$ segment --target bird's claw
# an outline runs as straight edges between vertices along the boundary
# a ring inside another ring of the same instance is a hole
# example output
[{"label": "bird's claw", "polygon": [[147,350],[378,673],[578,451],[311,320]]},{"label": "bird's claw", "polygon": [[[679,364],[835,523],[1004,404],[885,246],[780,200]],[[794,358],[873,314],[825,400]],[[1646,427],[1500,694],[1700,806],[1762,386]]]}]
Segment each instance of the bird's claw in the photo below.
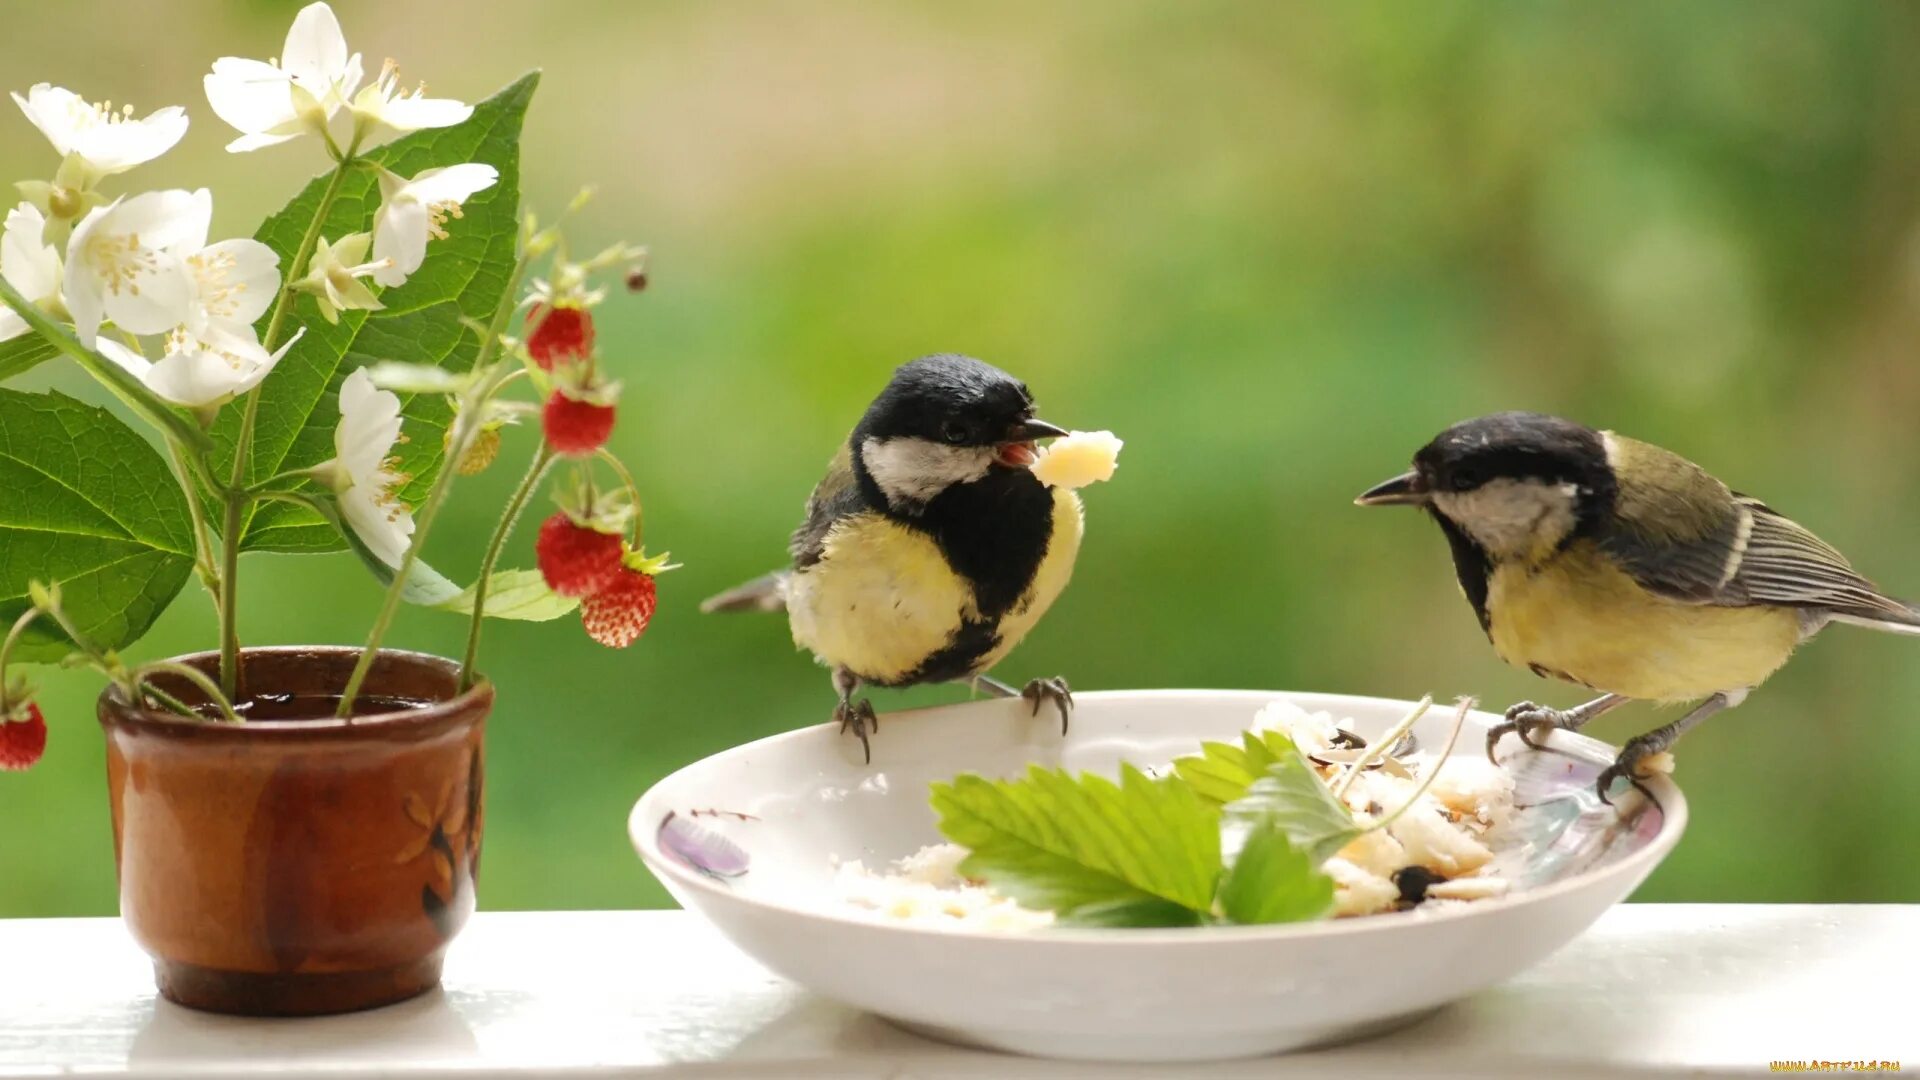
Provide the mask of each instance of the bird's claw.
[{"label": "bird's claw", "polygon": [[1612,804],[1611,790],[1616,780],[1625,779],[1634,788],[1652,801],[1653,796],[1643,783],[1640,773],[1640,765],[1648,757],[1665,749],[1664,742],[1641,736],[1626,741],[1614,762],[1601,772],[1596,781],[1597,795],[1603,803]]},{"label": "bird's claw", "polygon": [[877,733],[878,725],[877,713],[869,699],[863,699],[857,702],[843,701],[835,708],[834,718],[840,725],[839,729],[842,734],[850,730],[861,742],[865,764],[871,764],[871,734]]},{"label": "bird's claw", "polygon": [[1504,720],[1490,728],[1487,735],[1486,750],[1488,760],[1499,765],[1495,752],[1498,742],[1508,734],[1517,734],[1528,747],[1537,750],[1546,749],[1542,740],[1546,733],[1558,728],[1567,728],[1571,726],[1568,715],[1564,712],[1528,701],[1519,703],[1506,710]]},{"label": "bird's claw", "polygon": [[1043,704],[1051,701],[1059,711],[1062,726],[1060,731],[1063,736],[1067,733],[1073,701],[1069,685],[1063,677],[1037,678],[1030,681],[1021,692],[1020,696],[1031,703],[1033,716],[1037,716]]}]

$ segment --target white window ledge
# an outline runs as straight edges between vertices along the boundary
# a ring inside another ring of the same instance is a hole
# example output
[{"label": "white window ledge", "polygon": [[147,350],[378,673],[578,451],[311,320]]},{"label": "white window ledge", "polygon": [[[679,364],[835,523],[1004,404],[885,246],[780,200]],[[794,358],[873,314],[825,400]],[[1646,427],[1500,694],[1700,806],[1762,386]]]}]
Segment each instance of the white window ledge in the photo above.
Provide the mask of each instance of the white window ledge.
[{"label": "white window ledge", "polygon": [[248,1020],[196,1013],[154,999],[147,961],[113,919],[0,921],[0,1077],[63,1075],[162,1077],[617,1077],[696,1073],[703,1077],[1019,1077],[1169,1075],[1191,1077],[1577,1076],[1766,1075],[1773,1060],[1899,1060],[1908,1074],[1920,1075],[1920,906],[1629,905],[1612,910],[1589,932],[1533,970],[1385,1038],[1330,1050],[1258,1061],[1135,1069],[1019,1059],[935,1044],[816,996],[765,971],[693,916],[682,912],[486,913],[477,915],[450,952],[443,991],[379,1011],[310,1020]]}]

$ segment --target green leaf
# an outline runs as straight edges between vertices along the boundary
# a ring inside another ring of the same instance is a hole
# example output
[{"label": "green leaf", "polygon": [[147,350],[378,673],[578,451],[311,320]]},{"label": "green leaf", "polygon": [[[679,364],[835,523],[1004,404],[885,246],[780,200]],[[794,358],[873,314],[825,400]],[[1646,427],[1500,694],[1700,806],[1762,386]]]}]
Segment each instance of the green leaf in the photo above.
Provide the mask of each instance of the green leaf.
[{"label": "green leaf", "polygon": [[1236,837],[1250,837],[1268,822],[1282,829],[1294,845],[1306,853],[1316,868],[1361,833],[1350,810],[1333,795],[1318,775],[1298,752],[1290,749],[1249,787],[1244,797],[1227,805],[1223,812],[1230,850]]},{"label": "green leaf", "polygon": [[1177,774],[1192,784],[1201,797],[1217,805],[1229,803],[1243,797],[1251,785],[1288,754],[1295,752],[1293,744],[1285,734],[1271,729],[1257,732],[1243,732],[1241,745],[1210,741],[1202,744],[1200,754],[1176,759],[1173,764]]},{"label": "green leaf", "polygon": [[932,786],[932,805],[940,815],[940,831],[971,852],[960,866],[965,875],[986,880],[995,890],[1030,908],[1051,910],[1070,924],[1082,918],[1103,925],[1187,925],[1209,912],[1221,868],[1219,818],[1188,784],[1176,778],[1150,779],[1135,768],[1122,765],[1120,784],[1091,774],[1075,778],[1064,772],[1032,766],[1024,779],[989,781],[971,773]]},{"label": "green leaf", "polygon": [[[491,577],[485,608],[486,617],[528,621],[549,621],[574,611],[580,600],[554,593],[538,570],[509,570],[496,572]],[[477,586],[467,588],[454,597],[435,605],[441,609],[471,615]]]},{"label": "green leaf", "polygon": [[[64,611],[92,646],[120,650],[136,641],[186,583],[194,561],[188,506],[169,467],[149,442],[107,411],[56,393],[29,393],[0,389],[0,562],[0,619],[9,623],[28,607],[28,582],[34,580],[60,584]],[[14,655],[29,661],[58,661],[72,646],[50,620],[40,618],[26,634]]]},{"label": "green leaf", "polygon": [[0,381],[5,381],[30,370],[59,354],[58,348],[37,334],[29,333],[0,343]]},{"label": "green leaf", "polygon": [[[464,204],[462,218],[447,222],[448,239],[431,242],[425,264],[403,285],[381,293],[382,312],[345,312],[337,325],[325,322],[310,296],[295,296],[287,333],[297,324],[307,331],[263,385],[247,482],[314,465],[332,457],[339,385],[354,369],[383,360],[466,370],[478,347],[467,320],[489,321],[502,299],[517,255],[519,138],[523,117],[540,75],[531,73],[475,107],[472,117],[458,126],[414,132],[364,156],[402,175],[464,162],[491,163],[499,172],[499,181]],[[398,448],[400,470],[413,478],[400,496],[418,505],[430,486],[443,458],[443,436],[452,414],[438,393],[403,398],[405,443]],[[343,538],[308,508],[280,502],[260,504],[244,526],[242,549],[305,552],[341,550]],[[330,177],[315,178],[286,208],[263,223],[255,237],[281,255],[283,275],[304,270],[289,265]],[[373,170],[360,168],[346,178],[322,230],[329,240],[368,228],[380,200]],[[214,430],[216,476],[229,476],[242,409],[228,408]]]},{"label": "green leaf", "polygon": [[1232,922],[1242,924],[1267,924],[1303,921],[1323,917],[1333,906],[1334,882],[1305,851],[1294,846],[1285,827],[1273,817],[1265,817],[1252,826],[1233,865],[1221,882],[1218,899],[1222,914]]},{"label": "green leaf", "polygon": [[[390,585],[397,570],[388,565],[372,552],[343,520],[334,501],[328,496],[302,495],[303,508],[320,520],[354,552],[382,586]],[[458,585],[417,558],[408,572],[407,584],[402,588],[402,601],[413,605],[431,607],[442,606],[457,598],[463,592]]]}]

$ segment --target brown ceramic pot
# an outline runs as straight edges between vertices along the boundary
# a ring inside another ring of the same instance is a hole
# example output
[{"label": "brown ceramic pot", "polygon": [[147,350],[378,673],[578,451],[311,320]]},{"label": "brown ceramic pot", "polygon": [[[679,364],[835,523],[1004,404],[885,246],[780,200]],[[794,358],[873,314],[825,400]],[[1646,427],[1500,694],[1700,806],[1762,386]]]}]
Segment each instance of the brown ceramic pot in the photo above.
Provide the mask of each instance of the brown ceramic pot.
[{"label": "brown ceramic pot", "polygon": [[[203,722],[133,707],[113,688],[100,697],[123,919],[154,962],[159,991],[179,1004],[220,1012],[255,1015],[307,1015],[351,1011],[399,1001],[437,986],[445,947],[471,914],[482,830],[483,729],[494,695],[488,682],[458,693],[456,663],[424,654],[384,651],[373,665],[354,718],[337,720],[331,714],[360,651],[347,647],[247,649],[241,664],[246,723]],[[160,686],[191,705],[205,701],[188,680],[178,679]],[[179,658],[211,674],[218,667],[216,653]]]}]

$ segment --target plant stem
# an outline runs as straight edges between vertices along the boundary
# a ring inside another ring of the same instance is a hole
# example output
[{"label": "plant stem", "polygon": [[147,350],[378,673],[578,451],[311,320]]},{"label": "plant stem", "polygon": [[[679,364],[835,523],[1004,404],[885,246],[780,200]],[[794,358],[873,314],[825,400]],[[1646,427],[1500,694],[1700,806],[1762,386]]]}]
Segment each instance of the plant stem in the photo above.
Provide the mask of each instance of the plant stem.
[{"label": "plant stem", "polygon": [[[230,723],[243,723],[242,719],[214,681],[203,672],[188,665],[171,661],[157,661],[142,665],[133,672],[133,684],[138,687],[154,673],[168,673],[187,679],[207,695],[210,703],[218,706],[223,720]],[[159,695],[164,693],[148,686],[149,691]]]},{"label": "plant stem", "polygon": [[14,703],[8,700],[6,670],[10,661],[11,653],[20,638],[31,624],[42,613],[38,607],[30,605],[16,620],[0,644],[0,721],[4,721]]},{"label": "plant stem", "polygon": [[1429,695],[1423,697],[1409,714],[1380,737],[1374,740],[1349,767],[1347,772],[1333,788],[1332,793],[1336,799],[1342,798],[1361,772],[1375,759],[1387,753],[1431,707],[1433,698]]},{"label": "plant stem", "polygon": [[[228,699],[239,696],[239,638],[237,624],[238,559],[245,513],[255,497],[246,490],[262,387],[257,385],[247,395],[240,430],[234,445],[234,461],[225,496],[225,509],[221,535],[223,548],[218,609],[221,625],[220,687]],[[339,161],[292,258],[289,262],[262,342],[269,353],[278,347],[293,301],[292,276],[302,273],[317,244],[327,219],[355,159],[356,142]]]},{"label": "plant stem", "polygon": [[201,492],[185,462],[185,452],[176,440],[169,439],[168,444],[177,478],[188,503],[195,546],[195,565],[203,586],[207,589],[218,614],[221,597],[220,577],[214,563],[211,540],[201,499]]},{"label": "plant stem", "polygon": [[630,472],[613,452],[602,446],[596,450],[596,456],[611,467],[620,479],[625,488],[634,517],[631,545],[636,550],[641,549],[644,538],[644,514],[638,490]]},{"label": "plant stem", "polygon": [[521,250],[486,335],[480,345],[471,370],[481,373],[467,400],[462,400],[455,418],[454,435],[442,459],[441,468],[416,519],[414,533],[390,584],[367,642],[343,691],[335,716],[347,718],[401,602],[406,585],[434,521],[458,473],[457,463],[463,458],[481,424],[484,406],[512,375],[512,371],[491,371],[493,356],[513,311],[519,306],[515,298],[530,261],[528,252]]},{"label": "plant stem", "polygon": [[460,669],[459,690],[464,691],[472,685],[476,676],[475,668],[484,620],[484,611],[492,574],[501,550],[523,511],[530,497],[554,459],[552,451],[542,439],[528,470],[506,505],[483,557],[474,589],[475,593],[469,633]]}]

